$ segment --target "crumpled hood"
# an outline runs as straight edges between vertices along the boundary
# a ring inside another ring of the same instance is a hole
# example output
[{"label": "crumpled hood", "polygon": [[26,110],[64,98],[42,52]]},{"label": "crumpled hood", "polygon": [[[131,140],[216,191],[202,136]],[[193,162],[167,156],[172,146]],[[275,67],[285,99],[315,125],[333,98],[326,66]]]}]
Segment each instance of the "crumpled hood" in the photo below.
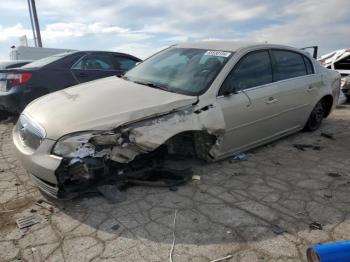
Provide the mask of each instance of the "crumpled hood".
[{"label": "crumpled hood", "polygon": [[197,101],[196,97],[172,93],[127,81],[114,76],[97,80],[82,84],[46,95],[34,101],[25,108],[24,113],[28,115],[44,128],[47,134],[47,138],[56,140],[65,135],[74,132],[90,130],[109,130],[123,124],[161,113],[165,113],[174,109],[189,105]]}]

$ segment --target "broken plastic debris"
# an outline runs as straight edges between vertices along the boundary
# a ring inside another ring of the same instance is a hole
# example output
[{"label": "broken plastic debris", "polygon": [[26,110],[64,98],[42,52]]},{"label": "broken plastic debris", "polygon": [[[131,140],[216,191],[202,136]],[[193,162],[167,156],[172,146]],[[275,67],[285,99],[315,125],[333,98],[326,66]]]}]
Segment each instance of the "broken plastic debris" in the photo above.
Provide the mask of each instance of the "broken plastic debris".
[{"label": "broken plastic debris", "polygon": [[233,157],[233,160],[246,161],[247,159],[247,155],[245,153],[241,153],[236,155]]},{"label": "broken plastic debris", "polygon": [[192,178],[192,180],[201,180],[201,177],[198,175],[193,175]]},{"label": "broken plastic debris", "polygon": [[309,229],[312,230],[322,230],[323,228],[321,224],[317,222],[313,222],[309,224]]},{"label": "broken plastic debris", "polygon": [[171,191],[175,191],[173,192],[178,191],[178,187],[174,186],[173,186],[169,187],[170,192]]},{"label": "broken plastic debris", "polygon": [[324,194],[324,196],[323,194],[324,198],[328,199],[332,198],[332,195],[330,194]]},{"label": "broken plastic debris", "polygon": [[127,199],[126,192],[123,192],[119,190],[117,186],[113,185],[101,185],[103,186],[98,186],[97,189],[106,199],[113,203],[116,203],[125,201]]},{"label": "broken plastic debris", "polygon": [[330,133],[326,132],[322,132],[320,135],[323,137],[327,138],[331,140],[336,140],[334,137],[334,135]]},{"label": "broken plastic debris", "polygon": [[112,226],[111,229],[114,230],[118,230],[120,227],[120,225],[118,224],[116,224]]},{"label": "broken plastic debris", "polygon": [[286,232],[286,230],[277,225],[274,225],[272,229],[273,232],[278,235],[282,234]]},{"label": "broken plastic debris", "polygon": [[227,256],[213,260],[209,261],[212,262],[218,262],[225,261],[229,259],[233,258],[233,255],[227,255]]},{"label": "broken plastic debris", "polygon": [[337,172],[329,172],[327,175],[331,177],[332,177],[336,178],[342,176]]},{"label": "broken plastic debris", "polygon": [[32,215],[20,218],[16,220],[17,225],[19,229],[21,229],[32,226],[33,225],[42,222],[42,218],[38,215],[34,214],[36,215]]},{"label": "broken plastic debris", "polygon": [[303,144],[293,144],[293,146],[297,149],[301,151],[305,151],[307,148],[318,151],[321,150],[321,146],[317,145]]}]

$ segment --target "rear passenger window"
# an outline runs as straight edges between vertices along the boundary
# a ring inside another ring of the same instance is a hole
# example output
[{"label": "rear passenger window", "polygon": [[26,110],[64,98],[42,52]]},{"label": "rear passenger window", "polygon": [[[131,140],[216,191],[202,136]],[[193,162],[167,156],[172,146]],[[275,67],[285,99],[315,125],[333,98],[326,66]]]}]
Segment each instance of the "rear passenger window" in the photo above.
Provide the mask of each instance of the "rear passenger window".
[{"label": "rear passenger window", "polygon": [[80,60],[74,65],[73,65],[72,69],[83,70],[114,70],[112,61],[110,59],[109,55],[101,54],[91,54],[84,57]]},{"label": "rear passenger window", "polygon": [[222,89],[220,93],[238,91],[245,89],[263,85],[267,84],[272,82],[272,71],[270,59],[269,55],[267,51],[259,51],[247,55],[240,60],[237,65],[229,75],[225,81]]},{"label": "rear passenger window", "polygon": [[304,56],[304,58],[303,56],[305,62],[307,73],[308,74],[313,74],[314,72],[314,70],[311,62],[310,59],[309,59]]},{"label": "rear passenger window", "polygon": [[302,76],[307,74],[306,68],[305,64],[303,60],[303,56],[300,54],[293,52],[281,50],[272,50],[271,52],[273,56],[275,62],[274,73],[275,79],[273,80],[277,81],[290,78]]},{"label": "rear passenger window", "polygon": [[125,71],[127,71],[134,67],[136,65],[137,61],[134,60],[126,57],[120,56],[114,56],[116,64],[116,68]]}]

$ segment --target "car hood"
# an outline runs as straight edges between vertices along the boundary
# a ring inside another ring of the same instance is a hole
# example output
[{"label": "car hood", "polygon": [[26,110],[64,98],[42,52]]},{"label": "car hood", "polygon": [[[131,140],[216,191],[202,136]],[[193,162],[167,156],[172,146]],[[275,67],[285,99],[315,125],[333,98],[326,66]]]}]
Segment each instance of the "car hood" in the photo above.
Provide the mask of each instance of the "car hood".
[{"label": "car hood", "polygon": [[80,131],[93,130],[110,130],[123,124],[166,112],[189,105],[197,101],[197,97],[183,95],[164,91],[117,78],[115,76],[97,80],[82,84],[46,95],[34,101],[25,108],[24,113],[28,115],[45,129],[48,138],[55,140],[67,134]]}]

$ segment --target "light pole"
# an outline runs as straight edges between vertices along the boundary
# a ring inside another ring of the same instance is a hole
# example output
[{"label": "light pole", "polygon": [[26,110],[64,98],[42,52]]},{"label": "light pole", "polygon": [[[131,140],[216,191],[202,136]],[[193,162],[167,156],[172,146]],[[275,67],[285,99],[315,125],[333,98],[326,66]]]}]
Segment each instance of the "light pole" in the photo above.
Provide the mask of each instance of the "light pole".
[{"label": "light pole", "polygon": [[42,43],[40,29],[39,23],[36,10],[35,1],[36,0],[28,0],[28,5],[30,17],[32,28],[35,45],[37,47],[42,47]]}]

